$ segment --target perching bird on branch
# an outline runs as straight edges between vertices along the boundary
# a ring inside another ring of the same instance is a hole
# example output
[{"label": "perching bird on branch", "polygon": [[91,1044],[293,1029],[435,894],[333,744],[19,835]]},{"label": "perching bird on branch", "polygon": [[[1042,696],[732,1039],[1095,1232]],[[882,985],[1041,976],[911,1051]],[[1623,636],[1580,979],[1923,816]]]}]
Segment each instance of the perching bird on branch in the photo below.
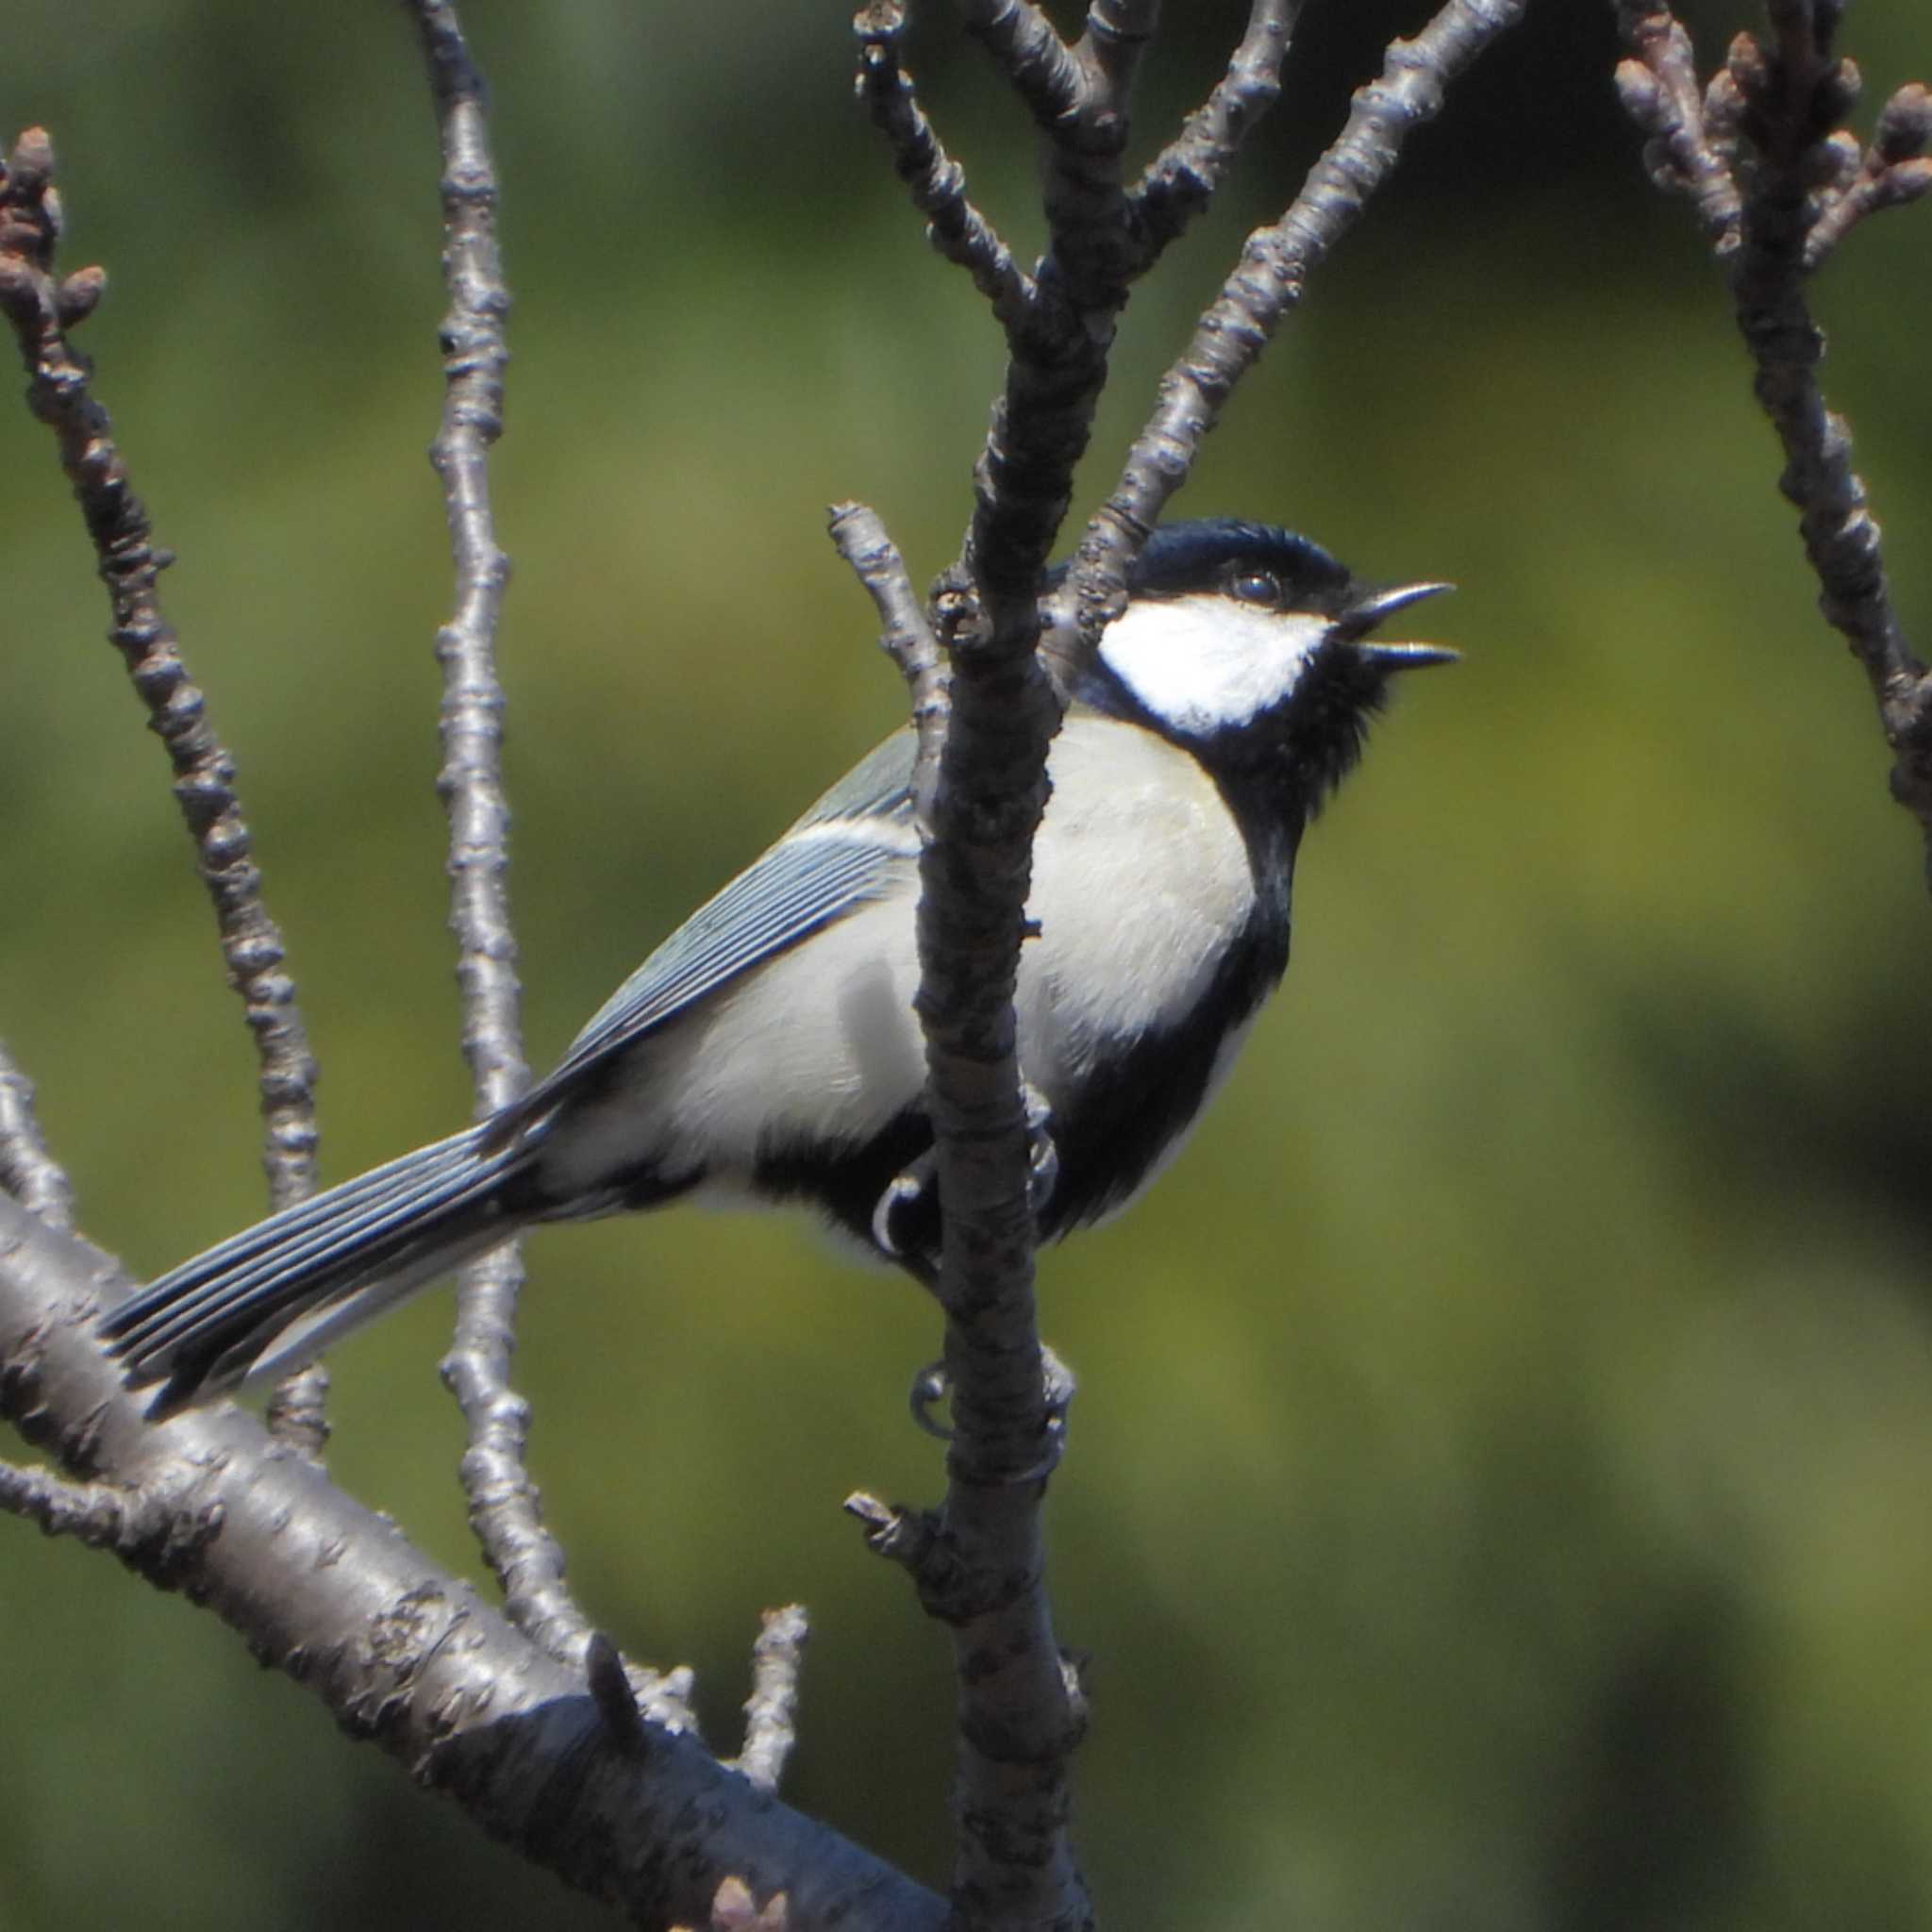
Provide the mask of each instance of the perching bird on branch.
[{"label": "perching bird on branch", "polygon": [[[915,742],[909,728],[885,741],[651,955],[587,1025],[555,1070],[491,1119],[279,1212],[174,1269],[101,1323],[135,1386],[161,1383],[153,1414],[279,1377],[430,1282],[526,1226],[657,1207],[704,1191],[808,1203],[876,1253],[929,1282],[938,1271],[940,1223],[915,991],[918,838],[909,789]],[[1454,658],[1445,648],[1373,639],[1377,624],[1446,585],[1366,586],[1307,539],[1273,527],[1212,519],[1157,529],[1129,576],[1129,602],[1078,675],[1047,763],[1052,791],[1037,838],[1016,997],[1019,1058],[1033,1121],[1039,1238],[1050,1241],[1123,1208],[1176,1152],[1287,966],[1293,859],[1306,824],[1358,755],[1392,673]]]}]

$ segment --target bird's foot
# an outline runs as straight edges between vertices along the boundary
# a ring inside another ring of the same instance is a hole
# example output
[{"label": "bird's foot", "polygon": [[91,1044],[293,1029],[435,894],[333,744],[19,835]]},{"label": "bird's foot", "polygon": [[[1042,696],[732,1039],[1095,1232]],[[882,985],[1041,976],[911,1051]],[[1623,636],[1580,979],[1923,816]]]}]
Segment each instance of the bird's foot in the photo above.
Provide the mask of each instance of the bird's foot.
[{"label": "bird's foot", "polygon": [[[1046,1415],[1046,1447],[1041,1457],[1027,1468],[1000,1479],[1003,1484],[1015,1486],[1041,1481],[1051,1474],[1064,1453],[1068,1416],[1077,1385],[1073,1372],[1050,1346],[1041,1343],[1042,1378]],[[952,1381],[942,1360],[925,1365],[913,1379],[908,1402],[914,1421],[924,1432],[947,1442],[956,1439],[955,1429],[938,1420],[933,1410],[951,1396]]]},{"label": "bird's foot", "polygon": [[929,1148],[900,1172],[883,1190],[873,1211],[871,1225],[872,1241],[883,1256],[909,1267],[924,1280],[931,1271],[924,1257],[912,1253],[893,1223],[921,1205],[936,1183],[937,1169],[935,1153]]},{"label": "bird's foot", "polygon": [[1029,1200],[1036,1223],[1041,1221],[1058,1185],[1059,1167],[1058,1149],[1051,1129],[1053,1109],[1030,1081],[1023,1081],[1023,1098],[1025,1108],[1029,1151]]}]

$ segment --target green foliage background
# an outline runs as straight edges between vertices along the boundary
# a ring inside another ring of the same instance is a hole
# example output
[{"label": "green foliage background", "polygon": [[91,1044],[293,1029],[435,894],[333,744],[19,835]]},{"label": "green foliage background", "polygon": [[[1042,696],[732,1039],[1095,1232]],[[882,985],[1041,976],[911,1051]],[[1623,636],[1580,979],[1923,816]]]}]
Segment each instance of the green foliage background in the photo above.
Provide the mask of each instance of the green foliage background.
[{"label": "green foliage background", "polygon": [[[1048,1330],[1085,1380],[1049,1519],[1062,1631],[1095,1656],[1096,1724],[1080,1764],[1080,1840],[1109,1926],[1790,1930],[1932,1925],[1932,1344],[1927,1307],[1927,898],[1861,678],[1820,620],[1728,312],[1686,211],[1651,194],[1608,93],[1608,8],[1552,0],[1457,99],[1234,404],[1182,504],[1302,524],[1370,575],[1457,578],[1427,621],[1467,661],[1409,689],[1303,858],[1291,984],[1184,1161],[1133,1217],[1045,1263]],[[992,325],[920,234],[848,93],[845,9],[470,0],[468,23],[495,85],[517,358],[495,488],[516,575],[504,641],[530,1049],[543,1063],[644,950],[900,714],[864,601],[824,541],[822,505],[853,494],[878,505],[922,575],[952,554],[999,357]],[[399,9],[192,0],[11,0],[0,65],[0,123],[55,130],[77,263],[104,260],[113,285],[85,341],[165,541],[170,608],[230,744],[324,1067],[325,1171],[338,1178],[466,1116],[444,924],[431,641],[449,580],[427,443],[439,401],[436,163],[424,88]],[[635,1654],[697,1665],[711,1734],[729,1749],[758,1607],[803,1597],[816,1617],[793,1799],[937,1880],[945,1871],[945,1647],[838,1514],[852,1486],[929,1498],[940,1475],[901,1399],[937,1328],[919,1297],[788,1222],[679,1213],[538,1238],[519,1377],[536,1404],[535,1463],[585,1604]],[[80,1550],[0,1524],[0,1932],[127,1923],[225,1928],[609,1923],[475,1836],[211,1622]],[[250,1058],[164,780],[111,653],[83,538],[42,432],[19,410],[0,425],[0,1031],[35,1077],[91,1233],[149,1274],[259,1210]],[[1820,283],[1833,397],[1854,420],[1909,630],[1932,638],[1932,393],[1925,358],[1932,211],[1878,221]],[[1416,0],[1310,5],[1294,90],[1228,203],[1134,301],[1084,490],[1091,505],[1244,226],[1277,208]],[[435,1295],[337,1355],[335,1470],[450,1562],[474,1568],[453,1473],[458,1430],[433,1374],[450,1309]],[[935,6],[917,65],[986,202],[1032,247],[1031,147],[1021,119]],[[1203,92],[1243,8],[1174,10],[1145,126]],[[1932,68],[1932,36],[1909,0],[1865,0],[1849,34],[1877,92]],[[1753,8],[1696,8],[1707,63]]]}]

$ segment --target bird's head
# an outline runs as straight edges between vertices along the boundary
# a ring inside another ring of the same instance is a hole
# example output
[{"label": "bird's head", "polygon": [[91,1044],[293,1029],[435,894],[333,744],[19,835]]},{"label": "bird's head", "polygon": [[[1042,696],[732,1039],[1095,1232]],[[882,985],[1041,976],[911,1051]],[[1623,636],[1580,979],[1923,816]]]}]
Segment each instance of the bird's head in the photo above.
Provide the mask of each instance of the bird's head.
[{"label": "bird's head", "polygon": [[1312,811],[1357,758],[1368,718],[1385,698],[1389,678],[1397,671],[1455,660],[1455,651],[1423,642],[1381,641],[1373,635],[1383,620],[1451,586],[1431,580],[1378,588],[1361,582],[1316,543],[1288,530],[1224,518],[1165,525],[1153,533],[1129,577],[1127,608],[1101,636],[1098,657],[1075,695],[1100,708],[1136,719],[1190,750],[1224,779],[1259,778],[1273,790],[1287,786],[1303,813]]}]

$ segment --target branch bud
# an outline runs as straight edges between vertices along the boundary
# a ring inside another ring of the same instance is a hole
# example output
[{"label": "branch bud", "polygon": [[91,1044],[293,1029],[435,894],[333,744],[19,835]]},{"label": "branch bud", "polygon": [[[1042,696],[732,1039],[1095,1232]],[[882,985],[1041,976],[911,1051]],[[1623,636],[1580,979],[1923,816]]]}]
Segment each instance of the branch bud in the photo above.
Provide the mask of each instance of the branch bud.
[{"label": "branch bud", "polygon": [[97,307],[107,288],[107,275],[104,268],[95,264],[76,271],[60,282],[56,294],[56,311],[58,320],[63,328],[74,326],[88,318]]},{"label": "branch bud", "polygon": [[1873,143],[1875,154],[1887,164],[1907,160],[1921,154],[1932,140],[1932,92],[1921,83],[1905,85],[1887,102],[1878,118]]}]

